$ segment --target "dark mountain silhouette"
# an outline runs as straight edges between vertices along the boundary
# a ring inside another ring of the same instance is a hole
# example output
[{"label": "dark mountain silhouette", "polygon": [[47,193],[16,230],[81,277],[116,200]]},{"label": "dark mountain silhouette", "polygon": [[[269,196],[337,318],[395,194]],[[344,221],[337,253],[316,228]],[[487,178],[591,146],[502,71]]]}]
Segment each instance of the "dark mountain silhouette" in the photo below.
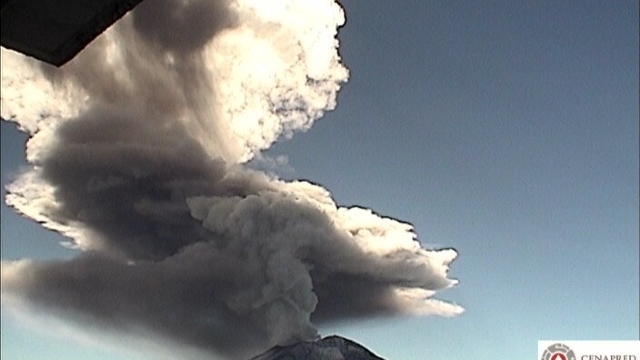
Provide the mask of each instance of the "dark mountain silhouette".
[{"label": "dark mountain silhouette", "polygon": [[272,348],[266,352],[251,359],[252,360],[385,360],[379,357],[361,345],[351,340],[335,335],[312,341],[307,341],[285,346],[277,346]]}]

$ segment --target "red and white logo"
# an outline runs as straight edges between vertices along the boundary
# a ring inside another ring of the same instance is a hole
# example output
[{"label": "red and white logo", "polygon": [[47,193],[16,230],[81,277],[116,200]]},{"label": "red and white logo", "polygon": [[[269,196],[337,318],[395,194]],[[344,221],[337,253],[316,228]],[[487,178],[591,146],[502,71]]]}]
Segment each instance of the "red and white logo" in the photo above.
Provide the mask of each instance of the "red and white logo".
[{"label": "red and white logo", "polygon": [[576,356],[572,349],[566,345],[561,343],[555,343],[546,348],[542,355],[541,360],[577,360]]}]

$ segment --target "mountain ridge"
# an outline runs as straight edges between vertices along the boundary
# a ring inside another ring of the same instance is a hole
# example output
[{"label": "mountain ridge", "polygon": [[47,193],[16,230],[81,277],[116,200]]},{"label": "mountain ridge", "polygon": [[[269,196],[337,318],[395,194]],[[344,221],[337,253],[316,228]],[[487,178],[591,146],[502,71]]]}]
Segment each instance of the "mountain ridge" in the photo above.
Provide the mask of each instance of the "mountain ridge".
[{"label": "mountain ridge", "polygon": [[306,341],[284,346],[276,346],[268,350],[264,353],[251,358],[250,360],[385,360],[363,346],[352,340],[336,335],[332,335],[319,339]]}]

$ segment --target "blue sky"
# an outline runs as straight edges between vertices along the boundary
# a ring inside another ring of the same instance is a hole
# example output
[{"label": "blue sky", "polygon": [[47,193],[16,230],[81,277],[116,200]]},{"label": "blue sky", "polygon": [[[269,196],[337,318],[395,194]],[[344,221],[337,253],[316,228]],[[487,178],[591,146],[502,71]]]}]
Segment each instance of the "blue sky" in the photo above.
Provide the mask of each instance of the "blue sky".
[{"label": "blue sky", "polygon": [[[338,324],[321,328],[323,335],[337,333],[356,340],[389,360],[493,359],[496,354],[514,358],[535,359],[537,340],[639,339],[638,217],[638,3],[634,1],[486,1],[402,1],[344,0],[347,22],[340,32],[341,54],[352,75],[338,96],[338,108],[315,123],[313,128],[269,149],[269,155],[288,155],[291,170],[281,170],[282,177],[310,179],[328,188],[339,204],[368,206],[379,213],[413,223],[423,245],[456,248],[460,256],[452,265],[451,276],[460,280],[460,285],[437,295],[466,307],[466,313],[456,318],[397,318]],[[131,354],[66,339],[55,326],[37,330],[2,311],[2,359],[12,360],[33,359],[130,359]],[[71,253],[58,245],[59,238],[18,217],[2,205],[2,259],[65,257]],[[24,163],[24,137],[2,121],[2,184],[6,184]]]}]

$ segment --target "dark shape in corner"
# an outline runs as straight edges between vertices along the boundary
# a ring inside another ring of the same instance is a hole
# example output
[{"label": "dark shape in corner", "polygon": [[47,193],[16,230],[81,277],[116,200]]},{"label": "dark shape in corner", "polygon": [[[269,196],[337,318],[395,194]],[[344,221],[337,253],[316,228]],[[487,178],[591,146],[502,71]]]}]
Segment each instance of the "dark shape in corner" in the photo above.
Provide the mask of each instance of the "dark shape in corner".
[{"label": "dark shape in corner", "polygon": [[348,339],[334,335],[313,341],[307,341],[285,346],[275,346],[266,352],[251,359],[252,360],[342,360],[346,359],[351,360],[385,360],[377,356],[361,345]]},{"label": "dark shape in corner", "polygon": [[1,45],[6,48],[14,50],[56,66],[60,66],[69,61],[106,29],[143,0],[63,0],[59,1],[47,0],[3,0],[1,11]]}]

